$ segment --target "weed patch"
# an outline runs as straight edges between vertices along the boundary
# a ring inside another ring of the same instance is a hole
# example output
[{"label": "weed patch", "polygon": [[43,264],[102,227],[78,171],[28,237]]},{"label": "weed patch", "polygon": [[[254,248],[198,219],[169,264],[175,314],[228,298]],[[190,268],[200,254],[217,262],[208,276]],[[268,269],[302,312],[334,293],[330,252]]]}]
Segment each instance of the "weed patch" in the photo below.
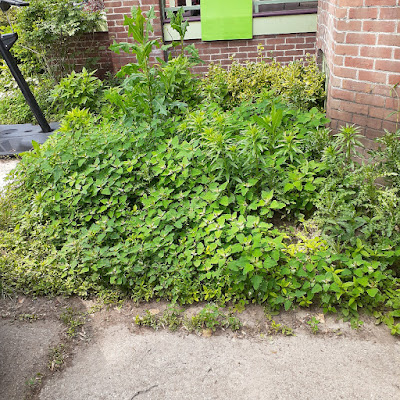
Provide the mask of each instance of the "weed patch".
[{"label": "weed patch", "polygon": [[60,316],[61,321],[66,325],[67,329],[67,335],[72,338],[76,336],[81,326],[82,327],[85,323],[85,319],[86,315],[87,314],[78,312],[70,307],[68,307]]},{"label": "weed patch", "polygon": [[147,310],[144,316],[136,316],[135,321],[136,325],[150,327],[156,330],[160,328],[167,328],[173,332],[182,327],[191,332],[195,332],[199,333],[203,330],[208,329],[214,332],[218,329],[229,329],[233,331],[239,330],[242,326],[242,324],[238,318],[232,314],[226,314],[217,306],[213,304],[208,304],[198,313],[191,317],[186,317],[183,313],[184,310],[173,306],[167,308],[162,315],[159,315],[151,312],[151,310]]}]

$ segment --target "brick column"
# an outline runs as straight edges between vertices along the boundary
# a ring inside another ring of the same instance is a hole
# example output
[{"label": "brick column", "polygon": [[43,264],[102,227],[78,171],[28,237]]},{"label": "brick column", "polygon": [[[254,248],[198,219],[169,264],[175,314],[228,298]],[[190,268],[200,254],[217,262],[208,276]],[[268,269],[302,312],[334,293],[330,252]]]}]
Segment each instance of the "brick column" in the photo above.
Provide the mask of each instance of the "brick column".
[{"label": "brick column", "polygon": [[367,148],[373,148],[375,144],[373,139],[382,135],[385,129],[395,131],[398,114],[389,115],[394,112],[400,110],[400,102],[397,96],[400,95],[400,87],[394,88],[400,81],[400,0],[319,0],[317,43],[317,48],[323,52],[329,76],[329,84],[327,96],[327,114],[332,121],[331,125],[334,130],[347,123],[359,125],[365,138],[364,143]]},{"label": "brick column", "polygon": [[[131,15],[131,8],[140,6],[143,11],[146,12],[153,6],[155,10],[156,17],[153,21],[153,26],[154,32],[152,38],[162,38],[162,30],[160,8],[160,4],[158,0],[104,0],[107,18],[108,30],[111,42],[115,41],[120,42],[132,42],[132,38],[128,38],[127,27],[123,25],[124,15]],[[135,60],[133,56],[122,52],[119,55],[115,53],[112,54],[112,62],[114,71],[116,72],[124,65]],[[157,48],[152,54],[151,58],[151,62],[156,62],[156,57],[163,58],[163,52]]]}]

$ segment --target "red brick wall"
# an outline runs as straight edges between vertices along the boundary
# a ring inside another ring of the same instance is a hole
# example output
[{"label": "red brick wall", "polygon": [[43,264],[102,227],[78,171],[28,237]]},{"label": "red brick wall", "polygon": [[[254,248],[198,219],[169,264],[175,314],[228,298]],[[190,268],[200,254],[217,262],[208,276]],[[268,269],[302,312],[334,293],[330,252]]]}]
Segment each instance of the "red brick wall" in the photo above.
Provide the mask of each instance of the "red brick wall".
[{"label": "red brick wall", "polygon": [[[368,149],[375,146],[373,139],[382,135],[385,129],[392,131],[396,130],[396,122],[398,115],[392,113],[400,109],[400,104],[393,88],[400,80],[400,0],[319,0],[317,48],[322,50],[324,54],[329,73],[329,82],[327,98],[327,114],[332,121],[331,125],[334,130],[347,123],[359,125],[365,138],[364,143]],[[400,95],[400,88],[397,88],[397,95]]]},{"label": "red brick wall", "polygon": [[207,71],[207,64],[212,63],[219,63],[224,66],[228,66],[233,63],[232,56],[235,55],[234,59],[242,63],[249,61],[256,61],[259,57],[257,49],[259,44],[264,47],[263,54],[263,58],[273,57],[279,62],[286,64],[295,60],[304,59],[307,54],[315,55],[316,47],[316,33],[301,33],[297,34],[292,34],[270,35],[258,36],[250,40],[217,41],[213,42],[191,41],[187,43],[194,43],[199,52],[200,57],[206,64],[193,68],[196,73],[203,73]]},{"label": "red brick wall", "polygon": [[71,42],[71,53],[73,56],[76,70],[80,70],[85,66],[89,66],[94,68],[97,70],[96,75],[102,79],[107,72],[113,70],[111,55],[113,53],[108,49],[110,45],[110,41],[108,32],[97,32],[92,34],[86,34],[78,37],[75,42]]}]

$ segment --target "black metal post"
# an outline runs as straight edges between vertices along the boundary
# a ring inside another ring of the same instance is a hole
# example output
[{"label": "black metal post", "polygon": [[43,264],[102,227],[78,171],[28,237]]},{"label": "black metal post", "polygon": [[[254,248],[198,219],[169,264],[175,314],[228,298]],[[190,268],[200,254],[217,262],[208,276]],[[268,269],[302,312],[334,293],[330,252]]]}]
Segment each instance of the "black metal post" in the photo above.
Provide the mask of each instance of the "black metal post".
[{"label": "black metal post", "polygon": [[7,64],[11,72],[27,102],[30,108],[41,128],[43,133],[53,132],[49,125],[38,104],[29,87],[17,65],[16,61],[11,54],[7,48],[0,35],[0,52],[1,56]]}]

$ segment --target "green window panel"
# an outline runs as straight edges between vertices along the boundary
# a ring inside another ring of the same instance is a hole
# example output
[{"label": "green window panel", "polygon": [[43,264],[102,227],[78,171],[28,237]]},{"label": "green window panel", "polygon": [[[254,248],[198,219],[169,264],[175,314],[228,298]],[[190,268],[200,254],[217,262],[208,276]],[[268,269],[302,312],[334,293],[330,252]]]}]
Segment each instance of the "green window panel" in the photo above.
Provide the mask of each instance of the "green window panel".
[{"label": "green window panel", "polygon": [[201,0],[201,19],[202,41],[245,39],[250,39],[253,37],[252,0]]}]

